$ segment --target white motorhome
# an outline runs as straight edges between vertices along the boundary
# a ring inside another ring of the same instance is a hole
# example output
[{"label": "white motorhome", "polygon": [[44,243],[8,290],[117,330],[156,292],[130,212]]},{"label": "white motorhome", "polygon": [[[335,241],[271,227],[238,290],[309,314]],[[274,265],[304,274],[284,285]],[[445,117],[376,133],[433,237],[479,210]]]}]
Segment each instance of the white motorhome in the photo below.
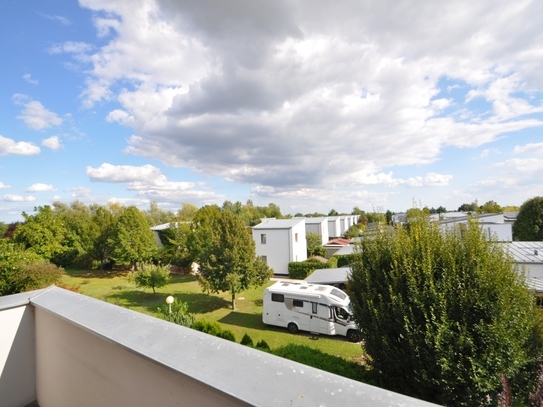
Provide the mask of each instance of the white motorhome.
[{"label": "white motorhome", "polygon": [[301,280],[299,281],[279,281],[264,290],[263,301],[263,323],[271,325],[286,327],[292,333],[296,333],[300,330],[315,333],[331,335],[343,335],[353,342],[359,342],[361,338],[360,332],[352,319],[352,313],[350,307],[350,299],[346,293],[335,287],[326,285],[311,284]]}]

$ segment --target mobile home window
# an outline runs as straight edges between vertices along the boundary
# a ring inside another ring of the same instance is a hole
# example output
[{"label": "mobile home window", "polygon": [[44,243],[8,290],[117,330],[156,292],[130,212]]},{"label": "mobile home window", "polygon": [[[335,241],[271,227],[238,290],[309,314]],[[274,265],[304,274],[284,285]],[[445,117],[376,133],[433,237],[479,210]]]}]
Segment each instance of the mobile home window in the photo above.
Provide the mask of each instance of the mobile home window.
[{"label": "mobile home window", "polygon": [[318,310],[318,303],[314,302],[310,303],[312,304],[312,312],[313,314],[317,314]]},{"label": "mobile home window", "polygon": [[271,298],[273,302],[284,302],[284,296],[285,295],[281,294],[272,293],[272,294]]},{"label": "mobile home window", "polygon": [[304,304],[302,300],[293,300],[293,306],[295,307],[299,307],[303,308]]},{"label": "mobile home window", "polygon": [[260,238],[261,242],[261,244],[266,244],[266,234],[261,234]]}]

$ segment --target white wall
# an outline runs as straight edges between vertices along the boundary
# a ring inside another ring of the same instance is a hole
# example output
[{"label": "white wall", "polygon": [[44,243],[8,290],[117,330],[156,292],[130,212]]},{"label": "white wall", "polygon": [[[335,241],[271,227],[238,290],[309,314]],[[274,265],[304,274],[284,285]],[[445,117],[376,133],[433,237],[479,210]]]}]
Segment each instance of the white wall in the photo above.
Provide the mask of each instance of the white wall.
[{"label": "white wall", "polygon": [[328,242],[329,238],[328,226],[328,222],[326,219],[322,219],[322,221],[313,223],[308,219],[306,219],[305,227],[306,229],[306,233],[315,233],[321,236],[321,244],[323,245]]},{"label": "white wall", "polygon": [[178,372],[144,358],[100,337],[67,322],[55,315],[40,309],[36,309],[36,353],[37,399],[40,407],[96,407],[113,407],[126,406],[135,407],[188,405],[197,406],[228,406],[245,405],[239,401]]},{"label": "white wall", "polygon": [[504,223],[502,224],[482,224],[482,227],[486,235],[488,240],[495,239],[501,242],[512,242],[512,224],[508,223]]},{"label": "white wall", "polygon": [[28,305],[0,310],[0,407],[23,407],[36,399],[35,384],[35,359],[34,308]]},{"label": "white wall", "polygon": [[340,237],[341,236],[339,219],[338,217],[334,217],[332,218],[328,218],[329,239],[332,238]]},{"label": "white wall", "polygon": [[[288,263],[296,261],[302,261],[307,259],[307,246],[305,230],[305,222],[301,222],[291,228],[279,229],[267,229],[263,228],[257,229],[253,229],[253,239],[255,242],[255,247],[257,256],[266,256],[267,264],[273,269],[274,274],[283,275],[288,275]],[[261,234],[266,234],[266,242],[264,245],[261,241]],[[298,236],[298,241],[296,241],[296,233]]]}]

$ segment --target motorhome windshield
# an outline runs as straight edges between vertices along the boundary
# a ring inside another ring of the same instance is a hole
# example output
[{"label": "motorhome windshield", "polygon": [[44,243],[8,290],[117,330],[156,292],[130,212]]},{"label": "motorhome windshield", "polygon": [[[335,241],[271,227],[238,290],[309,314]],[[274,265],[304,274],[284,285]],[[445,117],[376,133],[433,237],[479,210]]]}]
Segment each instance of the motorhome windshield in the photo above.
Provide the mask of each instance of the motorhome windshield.
[{"label": "motorhome windshield", "polygon": [[330,294],[333,295],[338,298],[342,300],[344,300],[348,297],[347,296],[345,293],[338,289],[335,288],[331,290]]}]

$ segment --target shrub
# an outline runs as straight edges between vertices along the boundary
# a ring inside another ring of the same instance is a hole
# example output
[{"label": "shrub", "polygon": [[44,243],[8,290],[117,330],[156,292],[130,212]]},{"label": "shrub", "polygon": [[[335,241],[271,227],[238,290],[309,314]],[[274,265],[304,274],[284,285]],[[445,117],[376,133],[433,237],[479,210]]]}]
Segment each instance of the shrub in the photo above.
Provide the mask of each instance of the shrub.
[{"label": "shrub", "polygon": [[247,334],[245,333],[240,342],[240,344],[253,347],[253,341],[251,337]]},{"label": "shrub", "polygon": [[143,264],[140,270],[130,273],[128,277],[129,281],[134,281],[137,287],[152,288],[154,294],[156,295],[156,289],[165,286],[169,282],[170,276],[170,272],[168,266],[163,266],[151,264]]},{"label": "shrub", "polygon": [[258,341],[255,347],[258,349],[269,351],[270,349],[270,347],[266,341],[262,339],[263,340]]},{"label": "shrub", "polygon": [[218,322],[207,320],[203,318],[198,320],[197,320],[192,324],[192,328],[205,333],[235,342],[235,337],[234,333],[230,330],[224,330]]},{"label": "shrub", "polygon": [[498,244],[487,241],[476,221],[471,221],[463,235],[452,231],[444,233],[425,216],[412,219],[405,229],[378,233],[363,241],[351,265],[352,272],[349,281],[353,311],[356,322],[361,327],[364,344],[372,368],[383,387],[443,405],[467,406],[494,405],[502,386],[501,375],[506,375],[517,400],[524,403],[535,385],[543,350],[540,325],[533,295],[526,288],[524,276],[515,269],[513,261]]},{"label": "shrub", "polygon": [[370,384],[373,384],[366,368],[362,365],[356,362],[346,360],[340,357],[327,354],[319,350],[303,345],[290,344],[270,351],[270,353],[310,366],[332,373],[348,378]]},{"label": "shrub", "polygon": [[330,268],[329,263],[322,263],[321,261],[313,259],[309,259],[302,262],[290,262],[288,266],[289,278],[294,279],[304,279],[314,271],[314,270],[319,269]]},{"label": "shrub", "polygon": [[174,301],[171,305],[171,313],[170,310],[170,306],[167,304],[162,304],[158,309],[158,317],[160,318],[179,325],[185,326],[190,328],[194,323],[195,319],[194,315],[188,312],[188,303],[184,302],[179,302],[174,299]]},{"label": "shrub", "polygon": [[349,266],[353,260],[353,254],[347,254],[343,255],[335,255],[331,258],[333,258],[337,259],[337,267],[340,267]]}]

